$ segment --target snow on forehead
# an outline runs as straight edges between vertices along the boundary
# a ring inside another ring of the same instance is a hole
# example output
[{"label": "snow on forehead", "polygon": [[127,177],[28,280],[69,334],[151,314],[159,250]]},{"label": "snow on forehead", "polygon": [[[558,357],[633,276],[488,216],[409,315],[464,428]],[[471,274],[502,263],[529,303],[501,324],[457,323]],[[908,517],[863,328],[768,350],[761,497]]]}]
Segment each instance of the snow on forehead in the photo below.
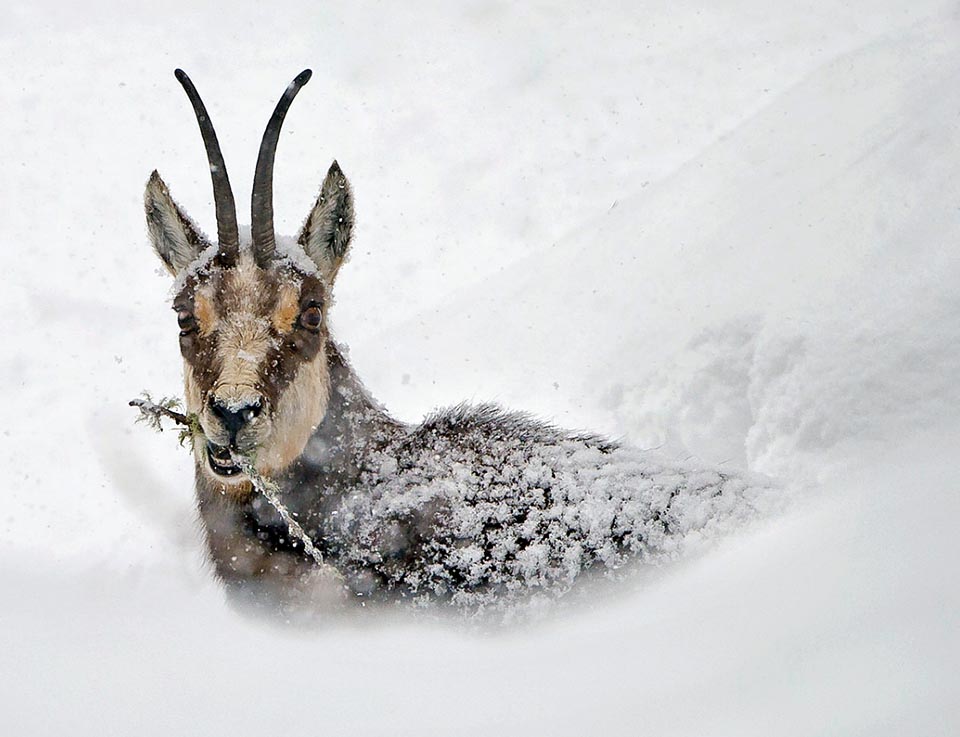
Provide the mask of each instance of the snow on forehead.
[{"label": "snow on forehead", "polygon": [[[277,257],[287,262],[303,275],[320,278],[320,274],[315,263],[308,257],[296,239],[288,236],[278,236],[276,243]],[[175,296],[181,292],[189,279],[207,274],[211,265],[219,250],[219,245],[213,244],[201,251],[197,258],[176,276],[171,289],[171,294]],[[251,248],[247,234],[250,229],[244,228],[248,232],[241,235],[241,253]]]},{"label": "snow on forehead", "polygon": [[308,257],[303,248],[294,238],[287,236],[278,236],[276,240],[276,250],[278,257],[286,260],[298,270],[305,275],[319,278],[320,274],[315,263]]},{"label": "snow on forehead", "polygon": [[200,252],[196,259],[185,268],[175,277],[171,290],[172,295],[176,296],[184,289],[188,280],[195,277],[199,277],[207,273],[212,262],[219,250],[219,246],[215,244],[209,246]]}]

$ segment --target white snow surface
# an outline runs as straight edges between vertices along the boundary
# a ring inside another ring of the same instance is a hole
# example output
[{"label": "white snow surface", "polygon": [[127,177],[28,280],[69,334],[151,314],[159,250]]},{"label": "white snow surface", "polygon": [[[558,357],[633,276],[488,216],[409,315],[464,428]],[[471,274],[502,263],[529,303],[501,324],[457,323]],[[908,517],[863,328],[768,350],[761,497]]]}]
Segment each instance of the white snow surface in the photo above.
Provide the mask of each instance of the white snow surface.
[{"label": "white snow surface", "polygon": [[[960,408],[960,15],[955,3],[924,0],[782,3],[736,0],[714,8],[685,2],[326,4],[122,4],[108,1],[85,4],[7,3],[0,33],[0,137],[3,267],[0,307],[4,513],[0,519],[0,676],[5,734],[125,735],[306,733],[372,735],[955,735],[960,729],[957,535]],[[180,394],[180,368],[168,278],[147,243],[140,196],[154,167],[195,220],[214,231],[209,175],[192,111],[171,71],[178,65],[192,74],[219,132],[243,221],[261,130],[285,85],[306,65],[315,73],[289,113],[278,152],[275,185],[278,229],[295,234],[334,157],[352,182],[359,217],[351,259],[340,272],[332,326],[370,390],[405,422],[460,400],[494,400],[570,428],[601,432],[676,459],[773,475],[790,501],[787,510],[744,524],[713,543],[534,624],[493,630],[358,611],[303,631],[252,620],[228,607],[203,561],[192,505],[191,462],[174,437],[137,428],[126,402],[144,390]]]}]

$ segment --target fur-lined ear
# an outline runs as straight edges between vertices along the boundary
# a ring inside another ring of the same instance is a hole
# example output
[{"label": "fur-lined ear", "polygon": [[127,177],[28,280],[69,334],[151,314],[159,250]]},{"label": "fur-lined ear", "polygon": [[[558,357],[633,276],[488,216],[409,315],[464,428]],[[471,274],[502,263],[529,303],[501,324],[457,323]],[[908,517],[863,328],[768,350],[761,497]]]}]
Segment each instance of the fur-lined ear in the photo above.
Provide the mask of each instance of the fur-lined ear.
[{"label": "fur-lined ear", "polygon": [[147,182],[144,196],[145,212],[150,239],[154,249],[172,275],[176,276],[197,258],[200,253],[210,245],[198,232],[190,220],[180,209],[170,196],[168,188],[155,169]]},{"label": "fur-lined ear", "polygon": [[328,283],[332,284],[347,252],[351,239],[354,222],[353,197],[349,183],[335,160],[327,173],[317,200],[298,237],[298,242],[326,279]]}]

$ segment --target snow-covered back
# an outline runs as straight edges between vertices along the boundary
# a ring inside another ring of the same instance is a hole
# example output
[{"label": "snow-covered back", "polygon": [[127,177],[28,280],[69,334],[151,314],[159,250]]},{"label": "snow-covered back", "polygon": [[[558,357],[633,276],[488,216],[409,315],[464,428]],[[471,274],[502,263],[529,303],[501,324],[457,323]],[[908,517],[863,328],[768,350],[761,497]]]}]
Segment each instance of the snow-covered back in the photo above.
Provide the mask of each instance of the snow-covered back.
[{"label": "snow-covered back", "polygon": [[[419,606],[431,612],[455,611],[468,617],[518,621],[531,612],[543,615],[553,603],[590,575],[621,582],[637,569],[673,559],[760,514],[782,507],[783,494],[765,479],[690,461],[684,462],[589,435],[573,435],[518,413],[506,412],[494,405],[460,405],[432,414],[419,426],[380,425],[377,442],[344,439],[336,454],[360,458],[355,482],[345,488],[325,484],[297,470],[280,488],[309,539],[320,541],[331,554],[325,562],[336,567],[357,596]],[[308,443],[302,464],[322,466],[324,472],[336,477],[340,466],[324,467],[330,436],[320,433]],[[284,537],[283,502],[269,506],[253,502],[254,515],[262,530],[275,529]]]},{"label": "snow-covered back", "polygon": [[[19,734],[255,734],[282,730],[356,734],[951,735],[960,730],[955,525],[958,515],[960,280],[960,21],[954,3],[925,0],[783,5],[737,0],[713,8],[682,3],[327,5],[199,5],[176,0],[165,5],[13,3],[0,29],[2,194],[0,320],[5,494],[0,526],[3,704],[8,732]],[[280,631],[230,610],[204,566],[192,506],[191,463],[173,437],[137,429],[126,402],[144,389],[178,395],[180,371],[168,278],[147,244],[140,195],[154,167],[193,217],[212,231],[213,207],[203,149],[189,105],[171,73],[177,65],[192,74],[217,127],[239,204],[246,203],[261,131],[284,84],[307,65],[315,77],[291,110],[278,151],[275,190],[278,228],[294,235],[334,157],[354,186],[358,218],[353,255],[340,273],[332,324],[368,388],[404,421],[459,401],[493,400],[571,428],[600,432],[682,463],[771,474],[794,502],[790,509],[732,530],[696,555],[657,566],[618,587],[600,587],[576,608],[535,625],[491,633],[376,613],[337,618],[307,632]]]}]

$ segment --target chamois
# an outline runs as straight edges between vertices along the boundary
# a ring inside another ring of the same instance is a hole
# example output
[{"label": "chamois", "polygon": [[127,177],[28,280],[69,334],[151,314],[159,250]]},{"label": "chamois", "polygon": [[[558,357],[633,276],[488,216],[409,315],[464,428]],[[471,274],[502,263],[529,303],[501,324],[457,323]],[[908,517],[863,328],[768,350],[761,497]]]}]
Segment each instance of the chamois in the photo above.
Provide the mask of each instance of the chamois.
[{"label": "chamois", "polygon": [[[285,89],[266,127],[255,169],[249,239],[240,237],[233,193],[213,125],[197,90],[182,69],[175,73],[193,105],[209,161],[216,210],[217,242],[211,244],[178,206],[155,170],[146,184],[145,211],[151,245],[175,279],[173,307],[177,314],[187,410],[197,416],[203,438],[194,444],[197,502],[210,559],[231,595],[272,607],[316,601],[335,589],[345,598],[444,603],[469,612],[503,608],[534,596],[563,594],[586,569],[613,572],[630,560],[673,555],[688,534],[750,512],[761,489],[730,473],[664,460],[595,435],[571,433],[493,405],[460,405],[432,414],[416,427],[396,421],[370,397],[329,332],[328,313],[334,282],[350,246],[354,223],[353,192],[336,160],[329,168],[317,199],[296,240],[277,240],[273,219],[273,168],[279,133],[288,108],[312,73],[306,69]],[[324,556],[326,571],[307,555],[272,506],[256,493],[236,454],[252,459],[257,472],[278,484],[285,505]]]}]

